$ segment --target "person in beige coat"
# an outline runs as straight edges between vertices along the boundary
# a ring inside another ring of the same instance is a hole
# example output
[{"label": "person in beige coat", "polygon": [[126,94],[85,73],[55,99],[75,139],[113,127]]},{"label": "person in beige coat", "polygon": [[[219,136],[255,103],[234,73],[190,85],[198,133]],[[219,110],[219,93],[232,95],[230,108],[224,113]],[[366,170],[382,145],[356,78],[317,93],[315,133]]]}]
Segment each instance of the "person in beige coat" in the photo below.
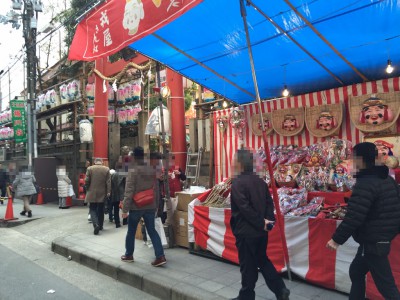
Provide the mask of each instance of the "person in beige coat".
[{"label": "person in beige coat", "polygon": [[94,234],[98,235],[99,231],[103,229],[104,215],[104,205],[106,197],[110,197],[111,187],[111,179],[110,175],[109,168],[103,165],[103,160],[100,158],[96,158],[93,166],[88,167],[86,174],[86,197],[85,202],[89,204],[91,218],[94,229]]}]

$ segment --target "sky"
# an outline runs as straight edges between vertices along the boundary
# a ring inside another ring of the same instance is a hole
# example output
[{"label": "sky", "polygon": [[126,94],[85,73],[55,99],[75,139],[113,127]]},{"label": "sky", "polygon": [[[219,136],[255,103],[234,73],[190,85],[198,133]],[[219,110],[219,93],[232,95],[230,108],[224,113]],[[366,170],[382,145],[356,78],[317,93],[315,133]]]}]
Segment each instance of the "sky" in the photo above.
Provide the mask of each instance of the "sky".
[{"label": "sky", "polygon": [[[25,53],[23,49],[24,41],[23,37],[22,22],[19,29],[13,29],[10,23],[6,24],[0,23],[0,53],[2,58],[0,61],[0,71],[4,69],[4,73],[0,77],[0,81],[2,96],[1,107],[3,111],[8,105],[9,99],[19,95],[24,88],[24,74],[22,61],[25,57]],[[40,34],[40,31],[48,25],[52,17],[52,14],[57,13],[60,9],[64,9],[69,6],[69,0],[42,0],[44,8],[43,12],[39,13],[37,26],[38,30],[37,40],[40,41],[45,34]],[[49,65],[50,67],[59,60],[59,40],[63,41],[63,34],[62,30],[53,34],[51,41],[51,48],[53,49],[49,58]],[[12,0],[0,0],[0,15],[5,16],[11,9]],[[46,53],[42,50],[36,53],[40,58],[42,72],[45,72],[46,60]],[[50,40],[47,37],[41,44],[43,50]],[[23,11],[15,11],[20,14]],[[10,73],[7,72],[10,66]],[[22,59],[18,60],[22,54]]]}]

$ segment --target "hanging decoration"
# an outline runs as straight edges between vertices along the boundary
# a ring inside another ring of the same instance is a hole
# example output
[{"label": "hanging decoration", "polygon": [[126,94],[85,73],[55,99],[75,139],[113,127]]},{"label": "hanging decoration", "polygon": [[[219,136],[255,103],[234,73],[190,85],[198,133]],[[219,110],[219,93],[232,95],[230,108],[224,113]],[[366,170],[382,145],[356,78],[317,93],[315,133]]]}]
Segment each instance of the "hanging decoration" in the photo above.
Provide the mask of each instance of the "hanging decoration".
[{"label": "hanging decoration", "polygon": [[78,80],[73,80],[67,84],[67,97],[69,102],[76,101],[80,99],[81,95],[80,88],[80,84]]},{"label": "hanging decoration", "polygon": [[360,96],[355,96],[357,97],[350,96],[349,106],[351,119],[356,128],[367,133],[390,131],[388,133],[393,131],[392,127],[394,127],[400,113],[400,92],[392,92],[390,93],[383,93]]},{"label": "hanging decoration", "polygon": [[108,123],[114,123],[115,121],[115,110],[114,108],[109,106],[108,111]]},{"label": "hanging decoration", "polygon": [[[254,135],[258,136],[262,136],[262,125],[260,121],[260,115],[258,114],[256,114],[251,116],[251,128]],[[271,134],[273,130],[271,121],[271,117],[270,113],[263,113],[262,116],[264,123],[266,134],[267,135]]]},{"label": "hanging decoration", "polygon": [[[216,118],[216,124],[221,133],[221,141],[220,156],[223,157],[224,157],[224,152],[226,157],[227,156],[225,146],[225,134],[228,124],[228,120],[229,120],[228,116],[220,116]],[[221,163],[220,168],[220,172],[222,172],[223,165]]]},{"label": "hanging decoration", "polygon": [[92,125],[89,120],[86,119],[79,122],[79,127],[80,139],[81,143],[89,143],[93,142],[92,127]]},{"label": "hanging decoration", "polygon": [[[68,89],[68,85],[66,84],[62,84],[59,88],[60,95],[61,99],[61,103],[63,104],[69,102]],[[86,90],[87,94],[89,94],[87,90],[88,89],[86,86]]]},{"label": "hanging decoration", "polygon": [[[94,83],[88,83],[86,86],[86,97],[89,101],[93,101],[94,100],[95,92],[95,87]],[[61,92],[61,86],[60,88],[60,94]]]},{"label": "hanging decoration", "polygon": [[336,103],[338,104],[320,105],[321,106],[306,107],[305,115],[306,115],[305,119],[306,125],[308,130],[313,136],[321,138],[326,137],[333,136],[337,135],[343,120],[343,107],[342,103]]},{"label": "hanging decoration", "polygon": [[92,103],[91,102],[88,106],[87,110],[88,112],[88,117],[90,121],[93,121],[94,115],[94,104]]},{"label": "hanging decoration", "polygon": [[230,123],[233,128],[238,131],[238,135],[241,141],[242,139],[243,141],[243,129],[245,128],[246,124],[245,119],[245,115],[243,110],[237,107],[234,107],[230,115]]},{"label": "hanging decoration", "polygon": [[300,107],[301,108],[292,108],[277,110],[272,111],[272,126],[275,131],[280,135],[285,136],[293,136],[297,135],[301,133],[304,127],[305,119],[305,113],[304,108]]},{"label": "hanging decoration", "polygon": [[226,116],[221,116],[216,119],[217,125],[219,129],[222,132],[220,133],[224,133],[226,131],[228,122],[228,117]]},{"label": "hanging decoration", "polygon": [[119,92],[118,91],[118,90],[115,85],[116,90],[114,90],[114,87],[110,85],[109,84],[107,89],[108,93],[108,102],[110,103],[114,103],[115,101],[115,93]]},{"label": "hanging decoration", "polygon": [[[154,135],[159,136],[162,132],[161,120],[160,107],[156,107],[152,112],[150,116],[146,126],[145,133],[147,135]],[[170,127],[169,123],[170,117],[168,109],[163,105],[163,113],[164,127],[164,131],[166,135],[170,135]]]}]

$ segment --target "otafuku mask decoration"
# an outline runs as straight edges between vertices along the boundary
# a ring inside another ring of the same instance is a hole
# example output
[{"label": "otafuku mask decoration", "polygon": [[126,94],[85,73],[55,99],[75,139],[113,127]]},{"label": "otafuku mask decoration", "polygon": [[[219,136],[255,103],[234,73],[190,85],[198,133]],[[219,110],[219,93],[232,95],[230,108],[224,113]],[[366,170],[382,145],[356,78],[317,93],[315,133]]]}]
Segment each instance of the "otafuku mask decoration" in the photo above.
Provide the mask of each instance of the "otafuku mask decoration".
[{"label": "otafuku mask decoration", "polygon": [[[264,117],[263,121],[264,121],[265,130],[266,129],[272,128],[270,127],[272,126],[271,123],[268,118]],[[261,131],[262,130],[262,126],[261,122],[258,122],[258,127]]]},{"label": "otafuku mask decoration", "polygon": [[321,112],[317,120],[316,128],[321,130],[328,131],[337,127],[337,123],[336,119],[331,113],[327,111],[322,111],[324,112]]},{"label": "otafuku mask decoration", "polygon": [[359,120],[361,124],[380,125],[386,122],[391,122],[393,119],[393,113],[391,109],[386,105],[384,101],[375,97],[371,97],[364,101],[363,106],[361,110]]},{"label": "otafuku mask decoration", "polygon": [[285,115],[282,124],[282,129],[286,130],[287,131],[293,131],[299,127],[298,123],[295,116],[293,115]]}]

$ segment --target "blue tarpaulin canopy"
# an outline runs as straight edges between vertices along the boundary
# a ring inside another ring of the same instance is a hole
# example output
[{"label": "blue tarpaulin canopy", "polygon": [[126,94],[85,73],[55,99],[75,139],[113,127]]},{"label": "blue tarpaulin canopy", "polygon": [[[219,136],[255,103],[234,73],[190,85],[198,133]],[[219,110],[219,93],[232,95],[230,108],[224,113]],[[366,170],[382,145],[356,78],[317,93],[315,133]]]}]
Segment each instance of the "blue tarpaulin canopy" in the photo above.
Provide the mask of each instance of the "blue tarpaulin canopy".
[{"label": "blue tarpaulin canopy", "polygon": [[[249,31],[261,99],[280,97],[285,83],[293,96],[297,95],[357,83],[400,75],[400,1],[394,0],[276,0],[272,1],[252,0],[246,8]],[[255,101],[255,93],[239,0],[204,0],[203,2],[180,17],[152,34],[134,43],[130,47],[162,63],[198,83],[239,104]],[[384,72],[389,58],[395,69],[391,75]]]}]

